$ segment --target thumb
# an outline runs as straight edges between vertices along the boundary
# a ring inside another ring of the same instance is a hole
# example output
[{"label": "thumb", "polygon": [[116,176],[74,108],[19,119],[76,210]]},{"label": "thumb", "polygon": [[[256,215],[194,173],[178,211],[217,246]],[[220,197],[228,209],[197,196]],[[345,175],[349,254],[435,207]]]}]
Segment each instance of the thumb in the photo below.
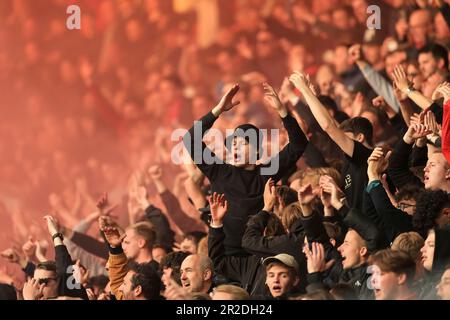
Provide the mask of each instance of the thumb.
[{"label": "thumb", "polygon": [[325,270],[326,270],[330,269],[335,262],[335,260],[333,259],[327,262],[326,263],[324,269]]}]

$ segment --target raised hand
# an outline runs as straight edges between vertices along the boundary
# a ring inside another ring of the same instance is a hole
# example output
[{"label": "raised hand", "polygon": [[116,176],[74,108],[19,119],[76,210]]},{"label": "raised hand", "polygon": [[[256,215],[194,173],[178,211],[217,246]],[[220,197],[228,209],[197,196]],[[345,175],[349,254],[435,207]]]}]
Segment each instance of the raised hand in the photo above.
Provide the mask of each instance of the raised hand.
[{"label": "raised hand", "polygon": [[43,217],[46,221],[48,230],[50,235],[52,236],[57,233],[59,232],[59,225],[57,221],[54,217],[50,215],[47,215]]},{"label": "raised hand", "polygon": [[[118,228],[110,226],[105,225],[105,223],[100,223],[101,226],[101,230],[104,234],[107,241],[111,247],[115,248],[120,247],[126,235],[127,234],[120,235]],[[104,217],[100,217],[101,220]]]},{"label": "raised hand", "polygon": [[313,242],[311,245],[311,250],[308,246],[308,244],[304,244],[303,251],[307,259],[307,269],[308,273],[322,272],[327,270],[333,265],[335,261],[331,260],[325,263],[325,252],[324,247],[321,243]]},{"label": "raised hand", "polygon": [[227,211],[228,202],[225,199],[225,195],[223,194],[217,194],[215,191],[214,194],[208,198],[208,201],[210,205],[211,217],[211,225],[216,226],[217,226],[221,225],[224,217]]},{"label": "raised hand", "polygon": [[271,178],[266,182],[263,196],[264,200],[264,206],[263,210],[268,212],[272,211],[276,201],[275,183],[273,179]]},{"label": "raised hand", "polygon": [[375,148],[370,156],[367,161],[368,163],[368,173],[369,181],[374,180],[380,180],[381,178],[382,173],[386,171],[389,163],[389,159],[391,155],[392,151],[388,151],[385,156],[383,149],[380,147],[376,147],[378,148]]},{"label": "raised hand", "polygon": [[406,73],[402,65],[396,65],[392,74],[396,87],[404,93],[407,88],[412,87],[412,83],[408,80]]},{"label": "raised hand", "polygon": [[43,296],[43,290],[45,286],[45,283],[39,284],[37,280],[33,278],[31,278],[24,284],[23,291],[23,296],[24,300],[40,300]]},{"label": "raised hand", "polygon": [[406,144],[411,144],[416,140],[420,138],[425,137],[429,134],[431,133],[431,132],[426,125],[422,124],[412,124],[414,125],[410,125],[408,129],[403,138]]},{"label": "raised hand", "polygon": [[20,256],[18,252],[14,249],[12,248],[8,248],[0,253],[0,256],[8,261],[8,262],[13,263],[19,263],[20,261]]},{"label": "raised hand", "polygon": [[217,117],[222,113],[230,110],[234,107],[240,104],[240,101],[233,101],[233,100],[235,96],[238,92],[240,88],[239,84],[235,84],[232,88],[229,89],[227,93],[223,96],[218,104],[213,110],[213,114]]},{"label": "raised hand", "polygon": [[360,44],[357,44],[353,45],[349,48],[348,53],[352,64],[362,60],[362,47]]},{"label": "raised hand", "polygon": [[308,77],[304,74],[299,71],[295,71],[289,78],[289,79],[298,90],[302,91],[307,89],[310,88],[310,82]]},{"label": "raised hand", "polygon": [[34,240],[33,237],[30,236],[27,242],[22,246],[22,250],[25,256],[25,257],[28,261],[32,261],[36,260],[37,241]]},{"label": "raised hand", "polygon": [[316,197],[316,195],[310,183],[307,185],[303,186],[299,189],[298,194],[298,199],[300,204],[303,205],[307,205],[311,203]]},{"label": "raised hand", "polygon": [[322,193],[326,198],[329,194],[328,198],[323,199],[330,202],[326,202],[327,206],[331,205],[334,209],[339,210],[343,205],[341,199],[345,196],[341,189],[337,185],[333,178],[327,175],[322,175],[319,180],[319,184],[321,191],[321,200],[325,207],[327,207],[322,199]]},{"label": "raised hand", "polygon": [[265,82],[264,84],[263,82],[263,87],[265,95],[264,97],[265,99],[271,107],[278,111],[285,108],[280,99],[278,95],[272,86]]},{"label": "raised hand", "polygon": [[442,98],[443,96],[444,100],[444,105],[450,98],[450,83],[448,82],[443,82],[436,88],[432,95],[432,100],[436,100]]}]

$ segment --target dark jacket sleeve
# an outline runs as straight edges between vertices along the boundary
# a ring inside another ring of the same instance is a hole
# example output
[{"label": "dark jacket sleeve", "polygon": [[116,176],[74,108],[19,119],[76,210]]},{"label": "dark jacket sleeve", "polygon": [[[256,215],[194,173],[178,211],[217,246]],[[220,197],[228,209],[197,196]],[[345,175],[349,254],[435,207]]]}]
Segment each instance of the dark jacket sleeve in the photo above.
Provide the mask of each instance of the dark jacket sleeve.
[{"label": "dark jacket sleeve", "polygon": [[382,229],[385,233],[388,241],[392,243],[397,236],[402,233],[412,231],[413,229],[411,216],[393,206],[385,190],[382,185],[379,185],[371,189],[369,194],[375,207],[378,214],[381,220]]},{"label": "dark jacket sleeve", "polygon": [[168,221],[167,217],[163,214],[161,210],[152,205],[146,208],[145,213],[146,219],[155,227],[156,237],[156,241],[160,244],[166,245],[170,248],[173,246],[175,234],[170,227],[169,221]]},{"label": "dark jacket sleeve", "polygon": [[249,267],[249,261],[246,257],[230,256],[225,256],[225,248],[224,244],[225,234],[223,230],[223,227],[219,228],[214,228],[210,227],[209,231],[208,242],[208,248],[209,256],[213,262],[214,268],[216,272],[225,276],[231,281],[236,281],[242,284],[244,275]]},{"label": "dark jacket sleeve", "polygon": [[[209,113],[197,121],[195,121],[193,126],[188,131],[183,138],[184,145],[196,165],[209,180],[213,181],[217,179],[220,170],[224,165],[217,165],[224,162],[216,157],[214,153],[210,150],[202,140],[207,130],[209,130],[217,119],[210,111]],[[207,163],[203,157],[204,153],[208,153],[211,155],[213,163]]]},{"label": "dark jacket sleeve", "polygon": [[312,168],[329,167],[324,157],[320,151],[311,143],[308,143],[303,156],[304,156],[307,165]]},{"label": "dark jacket sleeve", "polygon": [[409,156],[412,151],[412,145],[406,144],[402,138],[397,143],[391,156],[388,169],[388,173],[397,189],[400,189],[404,186],[408,184],[414,184],[423,187],[423,184],[418,177],[415,176],[409,169]]},{"label": "dark jacket sleeve", "polygon": [[26,276],[27,277],[33,278],[34,276],[34,272],[36,267],[32,262],[28,261],[26,267],[22,269]]},{"label": "dark jacket sleeve", "polygon": [[267,225],[270,215],[267,211],[261,211],[256,215],[252,216],[247,223],[247,227],[242,239],[242,247],[247,251],[252,254],[263,256],[277,254],[280,247],[288,241],[288,235],[285,235],[273,237],[264,237],[264,231]]},{"label": "dark jacket sleeve", "polygon": [[75,244],[87,252],[106,260],[108,259],[108,248],[106,244],[88,235],[74,231],[71,241]]},{"label": "dark jacket sleeve", "polygon": [[[302,155],[306,148],[308,143],[308,140],[295,119],[289,112],[286,117],[282,119],[283,124],[288,134],[289,139],[289,143],[273,158],[268,163],[264,165],[265,169],[270,169],[266,167],[271,167],[271,169],[275,169],[276,173],[273,174],[269,173],[265,175],[271,175],[275,181],[280,180],[284,175],[292,166],[296,166],[296,163]],[[275,165],[278,160],[278,167]]]},{"label": "dark jacket sleeve", "polygon": [[329,240],[330,239],[323,225],[321,216],[317,212],[313,212],[313,214],[307,217],[302,216],[301,218],[305,233],[309,243],[316,242],[323,244],[326,248],[331,245]]},{"label": "dark jacket sleeve", "polygon": [[77,283],[73,273],[74,269],[73,268],[74,263],[65,245],[59,245],[55,247],[55,259],[58,277],[59,277],[59,285],[58,292],[59,296],[78,297],[88,301],[88,297],[86,291],[83,286],[79,283]]},{"label": "dark jacket sleeve", "polygon": [[205,229],[204,224],[200,219],[195,219],[187,215],[182,209],[178,200],[170,191],[166,190],[166,191],[160,194],[161,199],[167,210],[167,212],[173,220],[183,232],[197,231],[201,231]]}]

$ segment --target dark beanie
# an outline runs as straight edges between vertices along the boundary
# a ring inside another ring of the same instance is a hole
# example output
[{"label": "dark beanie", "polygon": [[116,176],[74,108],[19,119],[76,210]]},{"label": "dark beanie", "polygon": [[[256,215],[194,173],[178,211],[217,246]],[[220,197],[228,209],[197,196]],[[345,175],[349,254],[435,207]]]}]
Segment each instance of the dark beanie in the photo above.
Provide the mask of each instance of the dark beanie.
[{"label": "dark beanie", "polygon": [[226,138],[225,143],[225,144],[227,148],[232,146],[232,139],[235,137],[242,137],[248,142],[254,145],[255,141],[250,141],[250,137],[256,136],[256,143],[255,147],[256,147],[258,154],[258,160],[262,154],[262,145],[263,135],[261,131],[255,126],[251,124],[242,124],[235,128],[234,133]]}]

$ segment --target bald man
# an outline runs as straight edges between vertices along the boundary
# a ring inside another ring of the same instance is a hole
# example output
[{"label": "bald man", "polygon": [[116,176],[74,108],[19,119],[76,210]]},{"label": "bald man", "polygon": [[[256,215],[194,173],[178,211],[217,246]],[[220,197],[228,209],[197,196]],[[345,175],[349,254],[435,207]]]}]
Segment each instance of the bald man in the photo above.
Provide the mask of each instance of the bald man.
[{"label": "bald man", "polygon": [[426,45],[428,41],[428,37],[433,31],[433,20],[432,15],[430,11],[425,9],[419,9],[411,13],[409,20],[409,33],[416,49],[419,49]]},{"label": "bald man", "polygon": [[208,293],[212,286],[213,268],[213,264],[210,258],[204,255],[196,254],[187,256],[183,262],[182,262],[180,271],[181,275],[180,279],[183,287],[189,292],[194,293]]}]

